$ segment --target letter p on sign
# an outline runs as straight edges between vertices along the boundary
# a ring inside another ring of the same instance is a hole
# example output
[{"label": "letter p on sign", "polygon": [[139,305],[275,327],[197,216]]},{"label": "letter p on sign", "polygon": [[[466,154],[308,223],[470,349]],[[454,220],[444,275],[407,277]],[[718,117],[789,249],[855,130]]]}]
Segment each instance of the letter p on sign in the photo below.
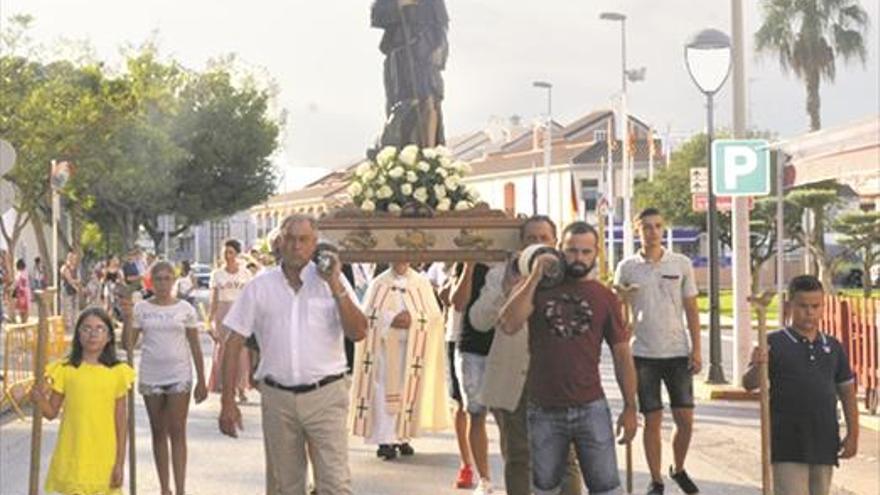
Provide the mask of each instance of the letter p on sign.
[{"label": "letter p on sign", "polygon": [[770,157],[768,144],[767,140],[714,140],[712,146],[712,184],[713,192],[719,196],[758,196],[770,194]]}]

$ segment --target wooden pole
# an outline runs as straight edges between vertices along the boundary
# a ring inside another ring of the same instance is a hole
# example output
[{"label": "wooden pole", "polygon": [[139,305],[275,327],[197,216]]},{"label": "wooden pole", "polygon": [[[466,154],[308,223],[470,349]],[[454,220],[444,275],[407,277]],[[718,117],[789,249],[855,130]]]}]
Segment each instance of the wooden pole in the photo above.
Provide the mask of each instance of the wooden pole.
[{"label": "wooden pole", "polygon": [[[129,440],[128,444],[129,452],[129,491],[130,495],[137,495],[136,469],[135,414],[135,390],[133,386],[128,395],[127,401],[128,405],[128,434]],[[133,352],[134,340],[131,336],[131,326],[132,292],[122,287],[118,296],[122,298],[122,304],[129,306],[123,313],[122,321],[123,325],[122,334],[123,344],[126,351],[126,358],[128,365],[134,367],[134,361]]]},{"label": "wooden pole", "polygon": [[[772,486],[770,424],[769,388],[768,361],[760,363],[759,374],[760,407],[761,421],[761,434],[762,484],[762,495],[772,495],[773,491]],[[767,355],[767,309],[775,294],[770,291],[766,291],[759,297],[750,297],[749,301],[757,311],[759,324],[758,333],[758,342],[760,351],[763,355]]]},{"label": "wooden pole", "polygon": [[[629,285],[615,285],[614,288],[624,305],[625,310],[624,314],[626,327],[629,332],[634,321],[631,298],[640,287],[636,284]],[[632,447],[631,442],[625,443],[626,469],[626,489],[629,494],[633,494],[633,470]]]},{"label": "wooden pole", "polygon": [[[34,361],[34,386],[43,386],[45,373],[48,332],[48,304],[54,296],[54,289],[34,291],[38,307],[38,318],[36,354]],[[38,495],[40,492],[39,488],[41,455],[42,425],[42,410],[35,406],[32,412],[32,426],[29,483],[29,495]]]}]

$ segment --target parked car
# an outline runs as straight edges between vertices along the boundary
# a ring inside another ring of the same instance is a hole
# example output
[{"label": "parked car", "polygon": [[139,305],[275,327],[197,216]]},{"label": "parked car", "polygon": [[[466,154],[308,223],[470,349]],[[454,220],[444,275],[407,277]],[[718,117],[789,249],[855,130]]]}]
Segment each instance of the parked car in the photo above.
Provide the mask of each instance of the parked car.
[{"label": "parked car", "polygon": [[208,288],[210,281],[210,277],[212,269],[209,265],[200,263],[194,263],[191,267],[193,275],[196,279],[196,284],[198,288]]}]

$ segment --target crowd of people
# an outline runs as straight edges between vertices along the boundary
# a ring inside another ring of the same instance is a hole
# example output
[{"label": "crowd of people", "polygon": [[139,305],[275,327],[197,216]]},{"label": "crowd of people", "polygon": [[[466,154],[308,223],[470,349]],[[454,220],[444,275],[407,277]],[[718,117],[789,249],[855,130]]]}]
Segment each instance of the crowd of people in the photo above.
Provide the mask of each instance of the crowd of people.
[{"label": "crowd of people", "polygon": [[[293,215],[284,219],[272,241],[272,264],[242,257],[242,245],[233,239],[224,243],[221,263],[211,274],[207,330],[214,343],[211,371],[206,371],[199,340],[199,316],[193,305],[194,280],[190,266],[148,259],[133,250],[123,263],[110,257],[99,271],[101,283],[92,289],[77,278],[75,254],[60,269],[66,296],[88,291],[99,305],[80,312],[71,324],[76,333],[69,358],[53,365],[32,395],[46,418],[55,418],[63,407],[62,427],[46,482],[46,490],[64,493],[119,493],[125,452],[126,393],[135,383],[149,414],[154,459],[162,495],[185,494],[186,420],[191,398],[200,404],[212,391],[220,394],[219,430],[233,438],[243,426],[240,406],[255,387],[261,404],[267,495],[352,494],[348,444],[353,435],[374,446],[382,462],[416,454],[419,434],[454,427],[461,463],[453,486],[481,495],[493,493],[494,478],[489,467],[487,421],[490,413],[499,429],[505,491],[509,494],[622,494],[616,446],[634,441],[642,415],[642,443],[651,479],[645,494],[663,494],[668,480],[686,494],[700,491],[685,467],[694,427],[694,377],[702,368],[697,289],[690,259],[663,248],[663,214],[649,207],[638,215],[639,252],[618,264],[611,289],[597,277],[598,232],[586,222],[572,222],[560,231],[548,216],[530,217],[521,227],[522,257],[499,263],[464,262],[414,266],[400,260],[387,266],[343,265],[333,251],[317,252],[320,233],[312,217]],[[813,276],[799,276],[790,281],[791,325],[770,335],[770,354],[756,352],[743,384],[756,388],[758,364],[769,363],[772,413],[773,463],[776,493],[828,494],[833,466],[858,451],[858,425],[852,373],[841,345],[818,328],[824,288]],[[607,346],[622,401],[615,421],[601,381],[602,344]],[[116,358],[116,320],[123,322],[122,343],[141,349],[138,373]],[[661,458],[663,411],[668,404],[673,419],[672,458],[665,468]],[[847,435],[840,441],[835,410],[838,399],[845,405]],[[132,291],[145,296],[132,302]]]}]

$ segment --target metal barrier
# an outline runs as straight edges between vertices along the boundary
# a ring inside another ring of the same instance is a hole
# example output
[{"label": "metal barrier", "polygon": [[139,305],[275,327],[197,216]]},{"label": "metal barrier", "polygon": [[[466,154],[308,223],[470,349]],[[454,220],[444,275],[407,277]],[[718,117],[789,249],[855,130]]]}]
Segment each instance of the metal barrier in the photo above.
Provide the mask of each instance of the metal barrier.
[{"label": "metal barrier", "polygon": [[[25,415],[21,407],[29,398],[30,390],[33,384],[38,326],[37,322],[21,324],[9,324],[4,326],[3,381],[0,396],[0,410],[2,410],[7,402],[20,418],[24,419]],[[50,362],[61,358],[67,354],[70,347],[70,342],[66,335],[64,322],[62,316],[56,316],[48,318],[49,330],[47,352],[47,361]]]},{"label": "metal barrier", "polygon": [[847,353],[850,365],[856,378],[857,386],[863,390],[866,409],[874,415],[878,410],[878,385],[880,381],[880,369],[878,369],[878,327],[880,327],[880,299],[870,299],[855,297],[827,295],[821,327],[840,341]]}]

